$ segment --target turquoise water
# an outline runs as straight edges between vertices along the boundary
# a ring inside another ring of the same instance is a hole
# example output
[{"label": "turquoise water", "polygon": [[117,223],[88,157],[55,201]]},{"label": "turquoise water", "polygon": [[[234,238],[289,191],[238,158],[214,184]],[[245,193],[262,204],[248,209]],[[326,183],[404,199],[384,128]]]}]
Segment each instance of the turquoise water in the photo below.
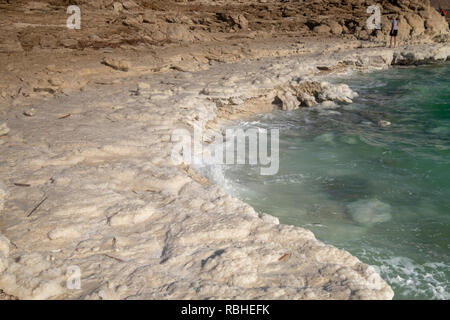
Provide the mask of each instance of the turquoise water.
[{"label": "turquoise water", "polygon": [[[450,299],[450,270],[450,64],[406,69],[394,69],[367,74],[360,74],[332,81],[346,83],[360,94],[353,104],[340,106],[334,109],[313,108],[258,116],[250,121],[239,123],[240,127],[280,128],[280,170],[276,176],[260,176],[258,166],[231,165],[224,168],[224,184],[228,191],[250,204],[256,209],[279,217],[282,223],[304,227],[313,231],[318,239],[348,251],[364,262],[376,267],[382,276],[393,288],[396,299]],[[391,121],[390,127],[380,127],[379,120]]]}]

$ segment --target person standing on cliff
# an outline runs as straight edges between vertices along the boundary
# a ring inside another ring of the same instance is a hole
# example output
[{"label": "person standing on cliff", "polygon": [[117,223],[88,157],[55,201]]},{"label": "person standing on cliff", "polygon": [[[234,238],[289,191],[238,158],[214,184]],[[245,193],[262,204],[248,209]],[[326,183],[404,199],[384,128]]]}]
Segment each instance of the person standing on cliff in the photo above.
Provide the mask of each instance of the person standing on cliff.
[{"label": "person standing on cliff", "polygon": [[390,35],[390,44],[389,48],[393,48],[392,47],[394,43],[394,47],[397,47],[397,39],[399,27],[399,23],[396,17],[394,16],[393,15],[392,20]]}]

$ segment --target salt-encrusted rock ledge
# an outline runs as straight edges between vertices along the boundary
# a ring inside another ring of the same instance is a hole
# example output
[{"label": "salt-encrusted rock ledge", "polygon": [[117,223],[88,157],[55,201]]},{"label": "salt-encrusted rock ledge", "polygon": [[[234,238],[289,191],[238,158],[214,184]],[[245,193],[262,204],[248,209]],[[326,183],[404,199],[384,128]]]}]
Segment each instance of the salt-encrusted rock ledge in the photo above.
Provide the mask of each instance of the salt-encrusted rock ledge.
[{"label": "salt-encrusted rock ledge", "polygon": [[[332,53],[285,58],[269,58],[256,61],[219,65],[198,73],[178,72],[142,77],[135,81],[33,103],[33,116],[27,116],[21,107],[12,108],[5,117],[7,132],[0,137],[0,205],[3,209],[0,218],[0,289],[5,294],[22,299],[75,298],[82,299],[387,299],[393,298],[393,291],[373,269],[348,253],[318,241],[310,231],[297,227],[279,224],[276,218],[255,212],[250,206],[232,197],[187,166],[171,165],[171,133],[175,128],[220,127],[222,119],[269,111],[275,108],[290,109],[333,100],[348,102],[356,95],[347,87],[335,87],[317,78],[333,72],[344,72],[350,69],[368,70],[396,64],[443,61],[450,56],[450,47],[444,44],[394,50],[379,48],[338,51]],[[81,289],[68,289],[65,280],[76,286],[67,271],[70,266],[77,266],[81,272]]]}]

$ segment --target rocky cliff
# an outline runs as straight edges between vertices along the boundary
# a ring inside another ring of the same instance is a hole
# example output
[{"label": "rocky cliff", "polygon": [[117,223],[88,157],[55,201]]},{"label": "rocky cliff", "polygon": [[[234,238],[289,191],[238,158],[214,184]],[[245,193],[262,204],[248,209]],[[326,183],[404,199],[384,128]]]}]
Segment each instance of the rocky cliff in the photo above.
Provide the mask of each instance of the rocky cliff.
[{"label": "rocky cliff", "polygon": [[[100,75],[105,76],[104,69],[98,69],[98,64],[108,55],[127,60],[141,71],[162,72],[172,69],[184,71],[201,70],[216,62],[220,63],[269,56],[283,56],[308,52],[309,48],[305,46],[305,39],[328,42],[339,40],[355,43],[362,47],[386,45],[390,26],[389,17],[396,14],[400,21],[400,42],[411,44],[449,41],[448,24],[428,0],[385,0],[377,2],[381,9],[382,30],[367,30],[366,22],[370,15],[366,9],[375,2],[364,0],[316,0],[306,1],[298,0],[286,1],[264,0],[217,1],[207,0],[180,1],[168,0],[99,0],[93,1],[79,0],[23,1],[0,0],[0,72],[0,101],[6,102],[12,100],[19,104],[21,99],[43,94],[58,94],[83,88]],[[81,10],[81,29],[70,30],[65,26],[68,16],[67,9],[68,5],[77,5]]]},{"label": "rocky cliff", "polygon": [[[94,49],[141,46],[146,47],[217,41],[223,41],[231,37],[247,37],[254,38],[275,37],[279,34],[298,36],[330,35],[377,41],[384,40],[389,30],[388,17],[396,13],[400,18],[400,37],[407,41],[435,39],[448,31],[448,24],[430,4],[429,0],[385,0],[376,2],[382,9],[383,29],[378,31],[367,30],[366,21],[369,16],[366,10],[375,1],[359,0],[338,0],[283,1],[265,0],[225,1],[195,0],[191,1],[131,0],[116,1],[110,0],[89,1],[85,0],[21,1],[4,1],[0,2],[0,16],[2,28],[0,52],[30,51],[36,48],[48,49],[65,48],[79,49],[90,48]],[[68,30],[63,27],[67,18],[66,8],[70,4],[77,4],[81,9],[83,27],[79,30]]]}]

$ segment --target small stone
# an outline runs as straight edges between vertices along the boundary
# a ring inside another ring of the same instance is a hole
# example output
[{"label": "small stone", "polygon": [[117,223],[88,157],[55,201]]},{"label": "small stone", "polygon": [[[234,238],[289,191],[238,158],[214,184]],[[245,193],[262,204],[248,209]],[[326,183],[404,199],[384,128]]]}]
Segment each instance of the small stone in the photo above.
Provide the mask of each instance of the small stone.
[{"label": "small stone", "polygon": [[49,65],[46,67],[47,71],[52,72],[56,72],[58,71],[57,67],[53,64],[51,65]]},{"label": "small stone", "polygon": [[268,223],[279,225],[279,220],[278,218],[265,213],[259,213],[258,216],[259,218]]},{"label": "small stone", "polygon": [[23,110],[23,115],[30,117],[33,117],[36,113],[35,109],[33,108],[29,108],[31,109],[28,109],[24,111]]},{"label": "small stone", "polygon": [[115,14],[119,14],[124,8],[122,4],[118,2],[114,2],[116,3],[113,3],[113,10]]},{"label": "small stone", "polygon": [[145,12],[143,15],[143,22],[146,23],[155,23],[157,19],[156,20],[156,15],[152,12]]},{"label": "small stone", "polygon": [[313,31],[316,33],[323,34],[327,34],[331,32],[331,28],[329,26],[325,25],[321,25],[314,27]]},{"label": "small stone", "polygon": [[33,88],[33,90],[34,92],[43,93],[55,94],[56,92],[57,91],[53,88],[49,87],[37,87]]},{"label": "small stone", "polygon": [[4,236],[1,233],[0,236],[0,253],[7,257],[9,255],[10,247],[10,243],[9,239]]},{"label": "small stone", "polygon": [[46,35],[48,36],[44,36],[41,38],[39,43],[40,43],[41,48],[50,48],[52,49],[57,48],[57,40],[54,36],[50,36]]},{"label": "small stone", "polygon": [[233,105],[243,105],[244,103],[244,102],[241,98],[237,97],[234,97],[230,99],[230,103]]},{"label": "small stone", "polygon": [[8,134],[10,130],[7,125],[8,124],[4,123],[0,125],[0,136],[4,136]]},{"label": "small stone", "polygon": [[237,17],[233,16],[231,18],[234,23],[239,26],[239,28],[243,30],[247,30],[248,28],[248,21],[245,17],[244,15],[238,15]]},{"label": "small stone", "polygon": [[133,1],[129,0],[126,1],[123,1],[122,4],[125,9],[130,10],[140,7]]},{"label": "small stone", "polygon": [[148,90],[150,89],[150,85],[148,83],[140,82],[138,84],[138,90]]},{"label": "small stone", "polygon": [[116,70],[118,70],[126,72],[130,69],[130,63],[127,61],[123,60],[119,60],[111,58],[104,58],[102,62],[102,64],[106,65]]},{"label": "small stone", "polygon": [[290,93],[289,92],[285,92],[283,93],[279,93],[277,96],[278,100],[282,102],[281,103],[282,110],[294,110],[298,108],[300,104],[298,98]]},{"label": "small stone", "polygon": [[67,48],[77,48],[78,46],[78,40],[72,39],[68,38],[70,39],[64,39],[60,40],[61,45]]},{"label": "small stone", "polygon": [[33,10],[40,11],[49,9],[49,5],[48,3],[44,3],[36,1],[31,1],[26,5],[26,9],[30,11],[35,11]]},{"label": "small stone", "polygon": [[343,28],[338,22],[334,21],[330,21],[328,24],[331,30],[331,33],[338,35],[342,34],[343,30]]},{"label": "small stone", "polygon": [[47,81],[53,86],[58,86],[58,87],[62,85],[63,83],[64,82],[60,79],[56,78],[52,78]]},{"label": "small stone", "polygon": [[123,21],[122,23],[126,26],[133,27],[138,27],[141,22],[142,24],[142,22],[139,18],[131,17],[126,17]]},{"label": "small stone", "polygon": [[8,262],[5,256],[1,253],[0,254],[0,273],[2,273],[5,269],[6,271],[7,265],[8,267]]},{"label": "small stone", "polygon": [[299,95],[299,99],[301,102],[302,106],[309,107],[307,108],[312,107],[317,104],[317,102],[314,96],[312,96],[306,93],[302,93]]},{"label": "small stone", "polygon": [[0,211],[3,210],[4,205],[4,201],[6,197],[8,192],[7,189],[6,185],[0,180]]},{"label": "small stone", "polygon": [[383,127],[387,127],[391,125],[391,122],[384,120],[380,120],[378,123],[379,126],[385,128]]}]

